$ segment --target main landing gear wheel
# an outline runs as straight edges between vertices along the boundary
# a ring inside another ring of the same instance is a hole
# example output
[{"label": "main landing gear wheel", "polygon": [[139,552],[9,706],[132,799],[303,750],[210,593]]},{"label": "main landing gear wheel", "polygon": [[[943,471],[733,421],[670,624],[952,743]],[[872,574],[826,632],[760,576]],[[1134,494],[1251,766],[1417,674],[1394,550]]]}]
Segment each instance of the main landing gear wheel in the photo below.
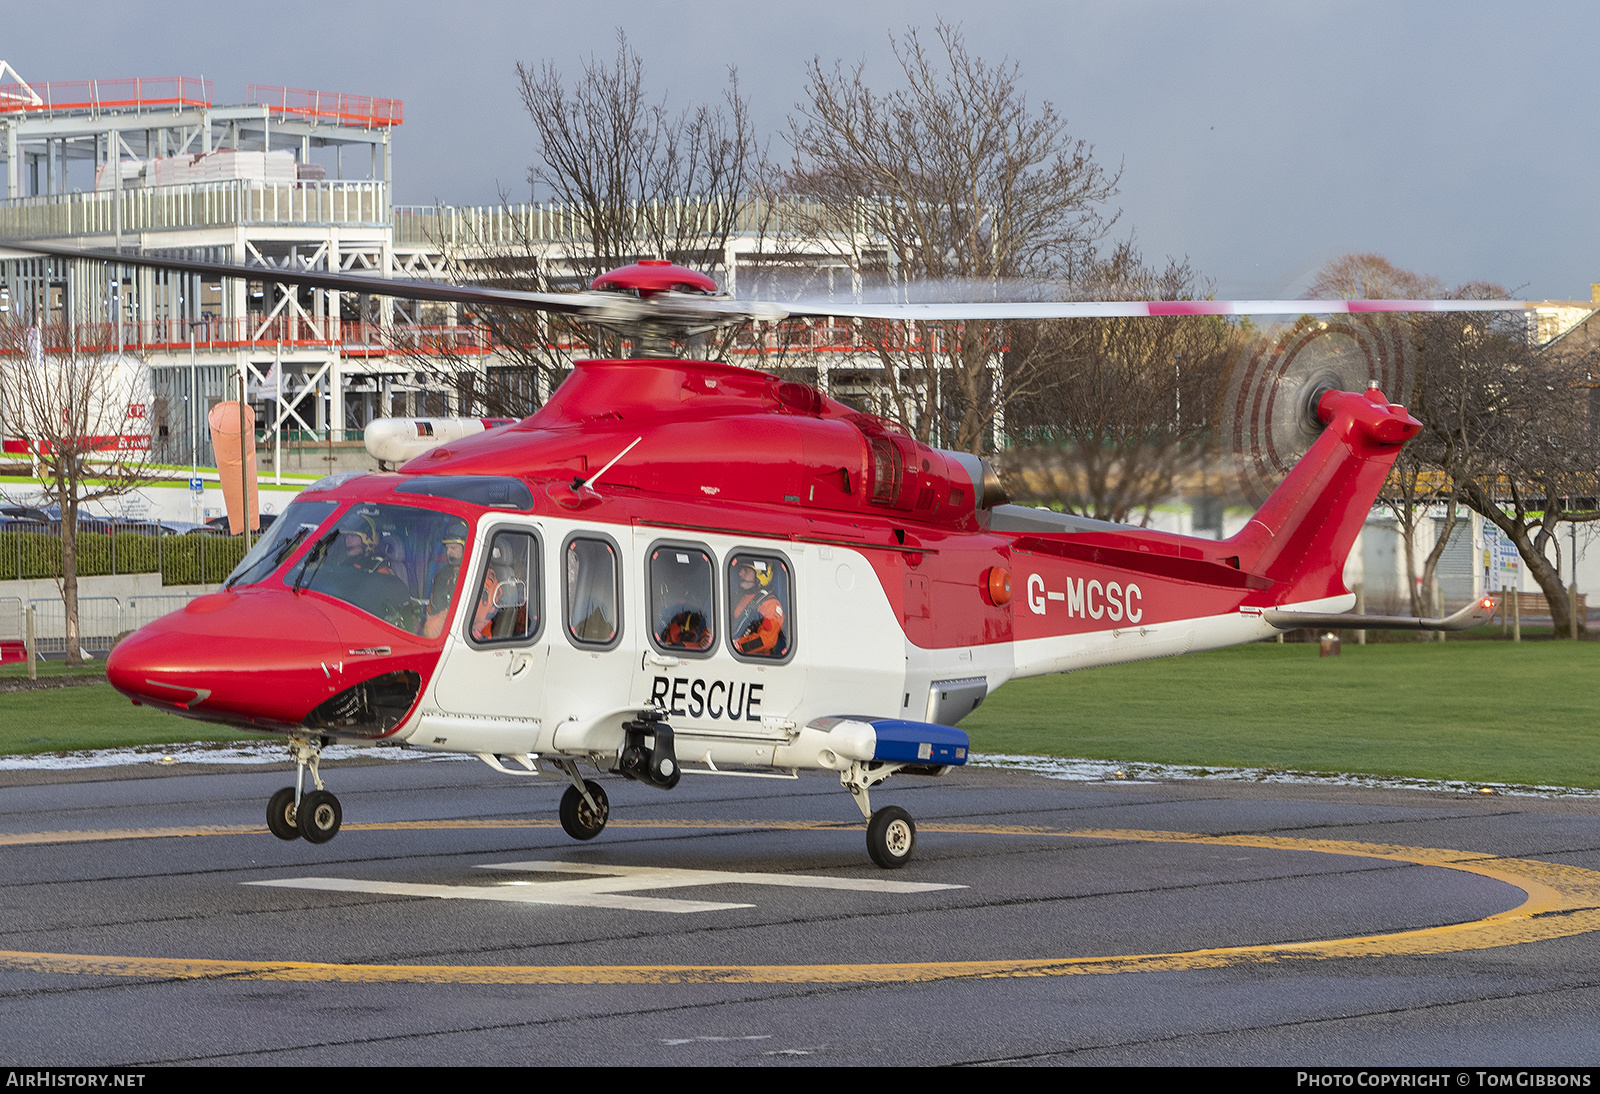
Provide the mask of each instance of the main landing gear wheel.
[{"label": "main landing gear wheel", "polygon": [[902,867],[911,859],[915,846],[915,825],[909,813],[897,806],[887,806],[873,813],[867,828],[867,843],[869,854],[875,863],[884,869],[894,869]]},{"label": "main landing gear wheel", "polygon": [[338,833],[342,823],[342,809],[336,795],[324,790],[315,790],[304,795],[298,808],[296,820],[300,835],[310,843],[319,844],[329,841]]},{"label": "main landing gear wheel", "polygon": [[593,780],[586,780],[584,786],[596,807],[592,807],[575,786],[569,786],[562,798],[559,814],[562,827],[567,834],[576,840],[589,840],[600,834],[606,825],[609,814],[609,803],[603,788]]},{"label": "main landing gear wheel", "polygon": [[269,801],[267,808],[267,825],[272,834],[281,840],[290,841],[301,838],[301,833],[296,823],[295,794],[295,787],[285,787],[274,794]]}]

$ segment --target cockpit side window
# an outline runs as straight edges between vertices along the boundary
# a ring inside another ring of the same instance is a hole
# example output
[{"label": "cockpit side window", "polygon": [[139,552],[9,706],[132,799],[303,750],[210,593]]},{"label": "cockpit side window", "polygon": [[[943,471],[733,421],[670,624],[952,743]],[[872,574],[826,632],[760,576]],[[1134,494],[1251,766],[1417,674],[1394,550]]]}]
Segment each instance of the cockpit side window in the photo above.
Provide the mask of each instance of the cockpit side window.
[{"label": "cockpit side window", "polygon": [[565,625],[568,637],[575,645],[593,648],[612,648],[621,638],[620,572],[617,549],[610,540],[587,536],[574,536],[567,541],[563,552]]},{"label": "cockpit side window", "polygon": [[493,533],[486,556],[472,614],[467,626],[469,639],[476,645],[486,645],[532,641],[540,630],[542,597],[538,562],[539,552],[537,537],[530,532],[501,530]]},{"label": "cockpit side window", "polygon": [[676,654],[708,656],[715,650],[717,622],[715,595],[714,563],[708,552],[697,547],[660,544],[652,549],[647,563],[650,589],[651,640],[659,651]]}]

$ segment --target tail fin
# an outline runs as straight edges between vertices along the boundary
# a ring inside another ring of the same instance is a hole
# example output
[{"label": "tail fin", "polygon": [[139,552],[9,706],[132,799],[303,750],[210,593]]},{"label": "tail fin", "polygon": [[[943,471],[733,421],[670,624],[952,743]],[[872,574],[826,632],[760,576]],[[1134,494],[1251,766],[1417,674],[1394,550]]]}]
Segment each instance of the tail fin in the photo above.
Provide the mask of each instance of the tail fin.
[{"label": "tail fin", "polygon": [[1244,529],[1228,541],[1237,551],[1240,568],[1279,582],[1273,598],[1277,603],[1297,602],[1345,594],[1342,576],[1345,561],[1387,475],[1404,444],[1419,432],[1422,425],[1401,406],[1391,405],[1375,387],[1361,393],[1330,391],[1318,402],[1317,414],[1327,427]]}]

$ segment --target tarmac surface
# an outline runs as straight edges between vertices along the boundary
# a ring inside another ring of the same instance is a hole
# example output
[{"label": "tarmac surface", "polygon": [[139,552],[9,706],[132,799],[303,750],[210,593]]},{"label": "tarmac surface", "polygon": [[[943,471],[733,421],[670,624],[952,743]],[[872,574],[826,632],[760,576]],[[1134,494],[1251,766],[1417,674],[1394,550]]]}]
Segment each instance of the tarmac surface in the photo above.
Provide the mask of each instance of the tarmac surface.
[{"label": "tarmac surface", "polygon": [[870,864],[860,815],[834,779],[687,778],[670,794],[608,776],[612,824],[591,843],[572,842],[554,822],[563,782],[509,778],[474,762],[351,762],[322,768],[344,808],[345,830],[325,846],[276,840],[263,826],[265,798],[292,779],[290,769],[140,768],[0,772],[0,1063],[16,1065],[289,1064],[1174,1064],[1574,1066],[1600,1061],[1600,801],[1200,782],[1065,782],[1012,771],[961,769],[942,779],[896,778],[873,791],[874,805],[901,804],[919,823],[916,859],[897,872]]}]

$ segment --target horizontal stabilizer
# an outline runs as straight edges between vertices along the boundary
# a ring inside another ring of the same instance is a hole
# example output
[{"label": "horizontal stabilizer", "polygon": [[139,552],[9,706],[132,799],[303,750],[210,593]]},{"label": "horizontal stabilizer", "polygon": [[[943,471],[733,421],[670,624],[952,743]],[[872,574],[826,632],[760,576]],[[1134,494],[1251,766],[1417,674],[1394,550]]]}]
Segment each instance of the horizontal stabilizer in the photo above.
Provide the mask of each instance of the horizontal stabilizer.
[{"label": "horizontal stabilizer", "polygon": [[1443,631],[1461,631],[1482,625],[1490,620],[1496,609],[1496,598],[1482,596],[1451,615],[1441,618],[1429,618],[1344,614],[1319,614],[1267,608],[1262,614],[1265,621],[1279,630],[1292,630],[1305,628],[1336,629]]}]

